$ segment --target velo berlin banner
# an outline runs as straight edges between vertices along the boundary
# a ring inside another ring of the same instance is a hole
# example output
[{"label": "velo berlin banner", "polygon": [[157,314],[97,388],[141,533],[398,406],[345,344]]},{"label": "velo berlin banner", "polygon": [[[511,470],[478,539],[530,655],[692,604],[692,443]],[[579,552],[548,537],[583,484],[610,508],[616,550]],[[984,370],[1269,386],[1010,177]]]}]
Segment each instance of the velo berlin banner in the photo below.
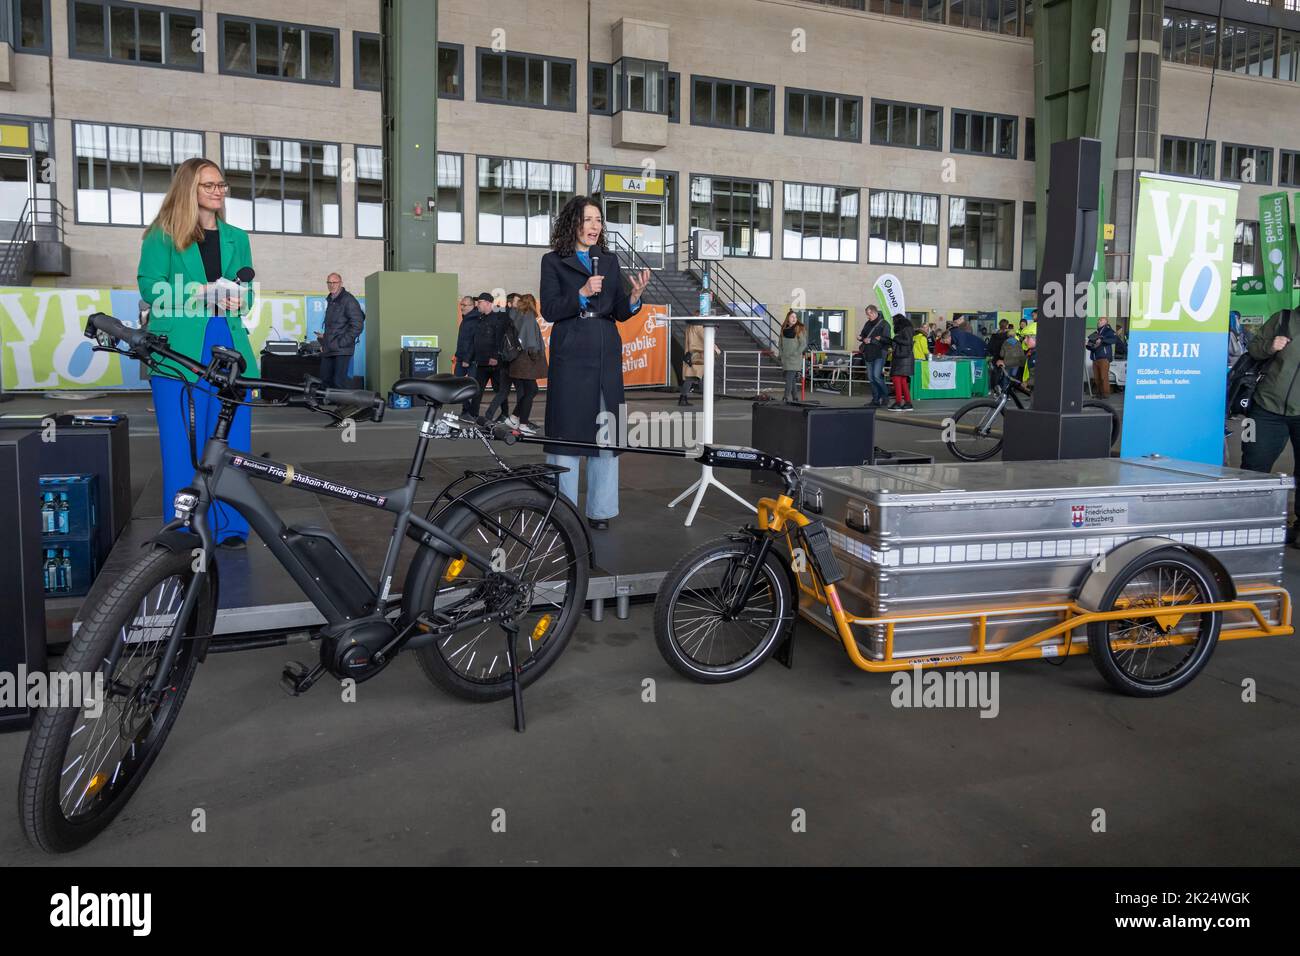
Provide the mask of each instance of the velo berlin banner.
[{"label": "velo berlin banner", "polygon": [[1143,173],[1140,179],[1133,262],[1128,368],[1124,399],[1123,457],[1155,454],[1218,465],[1223,464],[1223,426],[1227,369],[1227,334],[1237,195],[1236,186]]}]

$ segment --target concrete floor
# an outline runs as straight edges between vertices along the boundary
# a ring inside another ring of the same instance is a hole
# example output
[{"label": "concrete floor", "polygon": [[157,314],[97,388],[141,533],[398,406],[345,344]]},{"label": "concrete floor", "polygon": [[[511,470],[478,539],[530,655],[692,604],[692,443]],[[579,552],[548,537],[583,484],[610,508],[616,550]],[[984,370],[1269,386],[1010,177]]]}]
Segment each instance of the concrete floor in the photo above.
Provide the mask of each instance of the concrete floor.
[{"label": "concrete floor", "polygon": [[[487,863],[540,864],[1048,864],[1124,865],[1295,864],[1300,838],[1294,795],[1300,787],[1300,658],[1294,638],[1223,643],[1198,681],[1171,697],[1143,702],[1111,693],[1084,655],[1057,667],[1040,661],[998,667],[1001,710],[994,720],[973,710],[893,708],[889,677],[858,672],[834,643],[801,624],[793,671],[771,663],[740,683],[711,687],[690,684],[668,668],[654,647],[651,606],[638,605],[628,620],[582,621],[564,657],[527,695],[529,730],[513,733],[508,702],[478,706],[445,697],[424,679],[413,659],[402,656],[347,704],[329,683],[296,700],[283,696],[276,683],[283,661],[311,650],[285,648],[212,656],[200,671],[172,736],[141,790],[109,830],[82,852],[51,861],[27,847],[12,811],[0,813],[0,861],[11,864]],[[322,432],[302,430],[299,412],[285,412],[285,421],[259,427],[254,446],[282,460],[308,459]],[[356,454],[389,457],[413,439],[395,424],[361,431]],[[0,793],[15,793],[25,734],[0,735]],[[885,424],[879,444],[937,453],[933,432]],[[720,439],[747,440],[748,406],[720,406]],[[1288,587],[1300,590],[1300,552],[1288,551]],[[149,435],[132,442],[137,472],[147,468]],[[1258,702],[1242,703],[1242,680],[1257,681]],[[206,811],[206,833],[191,832],[193,810]],[[1106,811],[1106,833],[1092,830],[1097,808]],[[792,832],[792,814],[806,813],[806,832]],[[642,701],[646,680],[654,680],[655,702]],[[492,829],[504,810],[505,833]]]}]

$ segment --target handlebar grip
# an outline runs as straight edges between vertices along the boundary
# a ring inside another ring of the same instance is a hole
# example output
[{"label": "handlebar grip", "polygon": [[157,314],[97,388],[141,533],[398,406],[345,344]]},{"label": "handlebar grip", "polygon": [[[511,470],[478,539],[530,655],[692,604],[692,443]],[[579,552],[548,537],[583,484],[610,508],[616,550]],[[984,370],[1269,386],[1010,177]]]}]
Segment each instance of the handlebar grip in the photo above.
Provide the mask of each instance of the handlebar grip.
[{"label": "handlebar grip", "polygon": [[352,389],[323,389],[320,394],[325,402],[337,405],[352,405],[373,406],[378,400],[379,396],[374,392],[366,390]]},{"label": "handlebar grip", "polygon": [[501,441],[508,445],[513,445],[518,440],[518,433],[508,425],[502,424],[496,424],[492,426],[491,433],[493,440]]},{"label": "handlebar grip", "polygon": [[145,330],[127,326],[113,316],[103,313],[93,313],[88,317],[85,333],[87,338],[95,338],[97,332],[105,334],[116,340],[125,342],[130,346],[134,347],[144,342],[148,334]]}]

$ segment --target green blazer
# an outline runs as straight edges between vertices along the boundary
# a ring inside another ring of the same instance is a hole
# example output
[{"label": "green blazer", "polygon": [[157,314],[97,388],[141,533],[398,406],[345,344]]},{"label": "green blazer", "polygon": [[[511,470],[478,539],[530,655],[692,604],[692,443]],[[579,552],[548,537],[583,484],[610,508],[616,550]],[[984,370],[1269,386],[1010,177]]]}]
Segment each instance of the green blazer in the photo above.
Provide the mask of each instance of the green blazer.
[{"label": "green blazer", "polygon": [[[210,311],[200,294],[195,294],[195,288],[207,283],[199,245],[192,242],[182,253],[166,234],[157,228],[149,228],[143,239],[137,277],[140,298],[152,306],[148,326],[150,331],[167,337],[172,349],[200,361]],[[233,281],[241,268],[253,266],[247,232],[218,218],[222,276]],[[241,319],[252,309],[251,292],[240,310],[226,316],[233,344],[247,362],[246,375],[252,377],[258,375],[258,366]],[[189,382],[197,378],[187,370],[179,370]]]}]

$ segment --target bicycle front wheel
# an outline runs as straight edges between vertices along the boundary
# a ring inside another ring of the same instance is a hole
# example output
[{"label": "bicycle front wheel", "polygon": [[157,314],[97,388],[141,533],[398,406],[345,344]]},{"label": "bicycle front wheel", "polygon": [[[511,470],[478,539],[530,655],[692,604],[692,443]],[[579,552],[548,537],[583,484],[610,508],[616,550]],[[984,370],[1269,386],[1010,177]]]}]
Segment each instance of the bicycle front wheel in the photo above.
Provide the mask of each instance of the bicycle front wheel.
[{"label": "bicycle front wheel", "polygon": [[[83,701],[61,701],[36,713],[22,764],[19,793],[20,816],[29,842],[48,852],[66,852],[83,846],[110,824],[142,782],[159,753],[179,713],[198,663],[193,641],[183,641],[169,673],[161,701],[151,701],[148,693],[160,666],[169,635],[194,574],[190,553],[175,553],[159,547],[126,571],[80,626],[61,662],[64,675],[80,675],[83,683],[93,675],[103,674],[103,694],[86,697],[91,688],[82,687]],[[205,590],[183,633],[190,635],[211,633],[217,611],[211,576],[204,576]]]},{"label": "bicycle front wheel", "polygon": [[752,588],[737,608],[739,593],[748,578],[753,558],[747,541],[725,537],[700,546],[680,559],[660,584],[655,606],[655,639],[663,657],[677,672],[700,683],[719,683],[735,680],[758,668],[776,648],[792,614],[792,591],[780,554],[770,550],[761,565],[754,569]]},{"label": "bicycle front wheel", "polygon": [[945,423],[945,427],[951,430],[951,437],[944,442],[950,452],[960,460],[973,462],[986,460],[997,454],[1001,450],[1003,417],[1000,404],[987,398],[964,404],[952,417],[951,423]]},{"label": "bicycle front wheel", "polygon": [[[531,589],[532,601],[513,621],[518,628],[517,651],[521,685],[527,686],[544,674],[561,654],[575,628],[585,603],[589,569],[585,535],[572,508],[530,485],[505,483],[470,507],[455,507],[440,520],[443,528],[481,556],[497,559],[498,566],[519,578]],[[504,631],[497,622],[462,629],[414,652],[429,681],[455,696],[482,702],[504,699],[512,694]],[[441,623],[463,622],[493,610],[498,599],[484,573],[462,558],[449,558],[431,550],[413,564],[405,589],[414,597],[407,609],[410,614],[426,613]]]}]

